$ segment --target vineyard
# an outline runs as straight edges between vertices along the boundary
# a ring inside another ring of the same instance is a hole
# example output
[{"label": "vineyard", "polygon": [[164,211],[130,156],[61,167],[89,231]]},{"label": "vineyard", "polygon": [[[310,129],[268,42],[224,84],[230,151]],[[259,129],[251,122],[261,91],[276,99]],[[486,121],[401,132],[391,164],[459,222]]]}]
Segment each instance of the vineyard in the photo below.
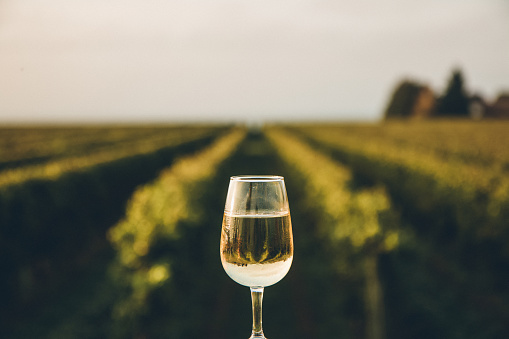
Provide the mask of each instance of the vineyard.
[{"label": "vineyard", "polygon": [[286,124],[255,129],[233,126],[108,126],[0,128],[0,298],[0,338],[236,338],[249,335],[251,324],[250,290],[235,283],[225,273],[219,260],[219,242],[223,209],[230,176],[241,174],[277,174],[285,177],[289,198],[295,245],[295,257],[290,272],[281,282],[266,289],[264,304],[264,330],[269,338],[504,338],[509,329],[509,153],[509,122],[434,121],[369,124]]}]

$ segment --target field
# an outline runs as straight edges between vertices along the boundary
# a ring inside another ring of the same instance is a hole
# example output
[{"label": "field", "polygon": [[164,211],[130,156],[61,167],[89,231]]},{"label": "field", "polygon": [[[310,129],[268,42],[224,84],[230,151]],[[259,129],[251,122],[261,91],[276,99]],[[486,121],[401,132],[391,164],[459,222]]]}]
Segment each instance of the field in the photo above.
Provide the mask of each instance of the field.
[{"label": "field", "polygon": [[504,338],[509,331],[509,156],[509,122],[502,121],[439,120],[372,124],[301,124],[273,125],[254,130],[238,126],[108,126],[0,128],[0,261],[2,276],[0,283],[0,338],[236,338],[249,335],[251,326],[250,290],[233,282],[224,272],[219,259],[220,228],[229,177],[238,174],[279,174],[285,177],[290,203],[295,245],[295,258],[289,274],[276,285],[266,288],[264,304],[264,331],[269,338]]}]

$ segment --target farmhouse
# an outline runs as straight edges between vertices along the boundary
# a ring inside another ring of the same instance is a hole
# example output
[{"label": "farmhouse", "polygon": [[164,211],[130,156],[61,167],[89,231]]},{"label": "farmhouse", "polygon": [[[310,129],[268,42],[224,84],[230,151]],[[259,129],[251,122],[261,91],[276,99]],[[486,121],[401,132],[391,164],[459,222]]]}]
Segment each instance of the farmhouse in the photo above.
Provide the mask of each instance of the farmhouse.
[{"label": "farmhouse", "polygon": [[504,118],[509,119],[509,93],[503,93],[499,95],[499,96],[493,104],[489,106],[486,112],[486,117],[491,118]]},{"label": "farmhouse", "polygon": [[485,101],[482,97],[478,95],[475,95],[470,98],[468,110],[469,110],[469,114],[471,118],[477,120],[481,119],[486,116],[486,112],[488,107],[486,102]]}]

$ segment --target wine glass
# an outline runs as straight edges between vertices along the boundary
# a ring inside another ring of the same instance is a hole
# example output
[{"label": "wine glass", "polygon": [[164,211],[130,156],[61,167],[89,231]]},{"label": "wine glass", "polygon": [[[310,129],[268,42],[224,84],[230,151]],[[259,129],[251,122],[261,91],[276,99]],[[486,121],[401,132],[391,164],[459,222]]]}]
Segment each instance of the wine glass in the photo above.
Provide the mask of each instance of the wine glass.
[{"label": "wine glass", "polygon": [[272,285],[281,280],[289,271],[293,258],[293,236],[288,201],[283,177],[270,175],[260,175],[258,176],[235,176],[231,177],[225,205],[221,236],[220,251],[222,265],[228,275],[236,282],[242,285],[250,287],[251,292],[253,315],[253,327],[250,339],[265,338],[262,327],[262,304],[264,287]]}]

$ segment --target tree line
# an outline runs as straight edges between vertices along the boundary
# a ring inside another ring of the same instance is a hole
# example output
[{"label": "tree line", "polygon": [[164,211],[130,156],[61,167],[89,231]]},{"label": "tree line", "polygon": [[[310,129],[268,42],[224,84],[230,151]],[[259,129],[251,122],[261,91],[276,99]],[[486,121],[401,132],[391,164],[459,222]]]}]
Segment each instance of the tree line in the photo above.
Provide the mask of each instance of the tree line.
[{"label": "tree line", "polygon": [[399,118],[418,118],[441,117],[470,117],[476,119],[487,117],[496,118],[504,117],[509,118],[509,95],[505,94],[501,94],[497,100],[492,104],[487,103],[479,94],[471,94],[466,88],[463,73],[460,68],[455,68],[452,72],[445,90],[441,93],[437,94],[427,85],[414,80],[404,79],[397,84],[391,96],[388,104],[384,112],[384,119]]}]

